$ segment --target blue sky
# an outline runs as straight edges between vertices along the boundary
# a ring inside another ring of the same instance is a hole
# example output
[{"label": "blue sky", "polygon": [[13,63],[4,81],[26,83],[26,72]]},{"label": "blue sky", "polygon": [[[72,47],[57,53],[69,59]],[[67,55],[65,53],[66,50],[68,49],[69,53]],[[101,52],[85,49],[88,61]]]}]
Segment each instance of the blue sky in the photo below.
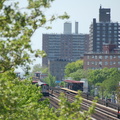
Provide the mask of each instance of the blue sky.
[{"label": "blue sky", "polygon": [[[39,28],[32,37],[32,45],[33,49],[42,49],[42,34],[45,33],[63,33],[63,26],[64,22],[68,21],[72,23],[72,31],[74,34],[74,27],[75,21],[79,22],[79,33],[88,33],[89,35],[89,27],[94,18],[96,18],[98,22],[99,18],[99,9],[101,4],[102,8],[110,8],[111,10],[111,21],[114,22],[119,22],[120,24],[120,0],[56,0],[51,4],[51,8],[44,11],[47,16],[51,16],[52,14],[59,15],[65,13],[63,12],[67,12],[69,16],[70,14],[70,19],[66,20],[57,20],[55,21],[51,24],[52,28],[51,30],[47,30],[43,28]],[[41,58],[38,58],[34,64],[41,64]],[[24,6],[26,4],[26,0],[22,0],[21,5],[22,6]]]}]

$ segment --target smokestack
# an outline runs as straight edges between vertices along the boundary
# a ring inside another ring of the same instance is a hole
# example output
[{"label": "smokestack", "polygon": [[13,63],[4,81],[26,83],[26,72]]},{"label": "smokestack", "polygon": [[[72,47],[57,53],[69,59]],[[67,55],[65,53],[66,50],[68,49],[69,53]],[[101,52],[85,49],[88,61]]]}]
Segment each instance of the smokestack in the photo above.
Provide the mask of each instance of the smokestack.
[{"label": "smokestack", "polygon": [[75,34],[78,34],[78,22],[75,22]]}]

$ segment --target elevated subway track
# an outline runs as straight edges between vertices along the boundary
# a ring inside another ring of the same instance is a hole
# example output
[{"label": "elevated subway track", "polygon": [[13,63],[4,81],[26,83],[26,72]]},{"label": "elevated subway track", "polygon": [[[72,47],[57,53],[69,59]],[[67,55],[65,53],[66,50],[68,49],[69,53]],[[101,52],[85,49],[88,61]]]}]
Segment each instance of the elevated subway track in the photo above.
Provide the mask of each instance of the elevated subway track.
[{"label": "elevated subway track", "polygon": [[[97,120],[100,120],[98,119],[103,120],[101,119],[108,120],[118,120],[118,119],[120,116],[118,112],[119,112],[118,110],[119,106],[118,104],[114,104],[110,102],[102,100],[98,100],[98,102],[96,104],[95,113],[91,116]],[[54,95],[57,99],[62,91],[63,92],[64,92],[66,96],[70,102],[73,102],[75,98],[74,98],[76,94],[77,96],[77,91],[70,90],[65,88],[50,88],[50,94]],[[84,93],[82,93],[83,100],[83,104],[82,102],[81,105],[83,110],[88,110],[89,106],[91,105],[93,100],[94,100],[94,97],[88,95]]]}]

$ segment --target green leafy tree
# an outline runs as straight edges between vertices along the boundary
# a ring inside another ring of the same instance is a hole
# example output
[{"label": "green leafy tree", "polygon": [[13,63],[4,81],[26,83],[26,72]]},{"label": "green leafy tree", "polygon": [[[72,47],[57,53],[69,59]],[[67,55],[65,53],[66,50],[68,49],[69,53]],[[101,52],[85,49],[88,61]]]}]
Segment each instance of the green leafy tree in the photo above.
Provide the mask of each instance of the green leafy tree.
[{"label": "green leafy tree", "polygon": [[89,70],[88,74],[88,78],[91,83],[95,85],[97,83],[102,83],[102,82],[110,77],[111,77],[116,74],[118,73],[116,72],[120,72],[115,68],[111,68],[109,69],[107,68],[102,68],[104,69],[90,70]]},{"label": "green leafy tree", "polygon": [[71,77],[76,80],[81,80],[79,79],[84,78],[85,74],[84,75],[83,64],[83,60],[77,60],[79,61],[68,63],[65,67],[65,77]]},{"label": "green leafy tree", "polygon": [[[27,0],[27,6],[24,8],[19,8],[19,3],[15,3],[15,1],[9,0],[1,0],[0,3],[0,119],[5,120],[27,120],[25,119],[33,120],[37,120],[42,119],[40,120],[45,120],[49,119],[58,120],[58,116],[54,111],[54,110],[49,107],[49,103],[48,100],[40,101],[42,95],[40,92],[40,88],[35,86],[31,84],[31,80],[29,79],[22,81],[21,81],[17,78],[16,77],[14,73],[15,68],[19,66],[25,67],[28,72],[28,66],[32,61],[30,58],[30,53],[34,54],[37,57],[42,56],[43,58],[47,54],[43,51],[37,50],[33,50],[31,46],[31,38],[32,36],[38,28],[43,27],[47,28],[47,29],[51,28],[48,26],[44,26],[48,21],[51,22],[58,18],[63,19],[69,17],[66,13],[62,16],[56,16],[52,15],[51,18],[47,19],[44,13],[44,9],[50,8],[51,3],[55,0]],[[60,118],[62,116],[59,116],[59,120]],[[68,119],[70,118],[65,118]]]},{"label": "green leafy tree", "polygon": [[116,91],[118,84],[120,80],[120,72],[117,68],[113,68],[107,69],[109,68],[103,68],[105,69],[95,70],[89,70],[88,74],[88,78],[90,85],[98,86],[99,90],[99,94],[103,99],[103,96],[112,96],[110,95],[114,92],[112,91]]},{"label": "green leafy tree", "polygon": [[[103,81],[103,79],[101,79],[100,73],[101,74],[101,70],[98,69],[97,70],[89,70],[88,75],[90,76],[88,78],[89,78],[89,82],[95,85],[97,83],[99,82],[99,83]],[[102,81],[101,81],[102,80]]]},{"label": "green leafy tree", "polygon": [[13,120],[18,119],[16,120],[34,119],[38,119],[40,118],[39,114],[42,112],[42,108],[46,106],[49,110],[49,104],[48,100],[41,102],[39,100],[42,96],[42,94],[40,92],[40,88],[35,86],[36,85],[32,85],[30,79],[29,81],[27,80],[21,81],[17,78],[13,72],[14,71],[6,71],[8,72],[1,73],[0,76],[0,102],[0,119],[3,120]]},{"label": "green leafy tree", "polygon": [[[60,98],[61,100],[59,104],[60,106],[60,108],[56,111],[58,115],[58,119],[61,120],[74,120],[72,119],[79,120],[91,120],[91,116],[95,111],[95,107],[97,100],[97,99],[96,97],[92,104],[88,109],[89,110],[85,111],[81,110],[81,104],[79,103],[82,103],[83,99],[81,96],[81,92],[79,91],[78,90],[78,95],[75,96],[75,99],[73,103],[71,103],[67,100],[68,99],[64,97],[66,96],[62,93]],[[82,113],[79,112],[82,111]]]},{"label": "green leafy tree", "polygon": [[82,69],[78,69],[77,71],[70,74],[69,77],[73,78],[75,80],[79,81],[83,78],[87,78],[87,71]]},{"label": "green leafy tree", "polygon": [[27,4],[27,6],[23,8],[19,8],[19,2],[15,3],[15,1],[3,0],[0,3],[0,72],[4,72],[11,69],[12,68],[18,68],[16,67],[20,66],[24,67],[27,66],[27,70],[28,68],[28,64],[32,62],[32,61],[30,58],[30,53],[34,55],[37,57],[42,56],[42,57],[46,56],[46,53],[44,51],[38,50],[33,50],[31,46],[31,38],[37,29],[41,27],[50,28],[49,26],[45,26],[45,25],[47,22],[51,22],[58,18],[62,19],[66,18],[70,18],[69,17],[66,13],[63,15],[57,16],[53,15],[49,18],[47,19],[43,11],[46,9],[51,7],[51,3],[55,0],[26,0]]},{"label": "green leafy tree", "polygon": [[102,86],[104,86],[105,90],[105,96],[109,94],[111,94],[109,95],[113,94],[114,91],[115,93],[117,89],[120,81],[120,72],[119,74],[115,74],[109,78],[102,82]]},{"label": "green leafy tree", "polygon": [[120,103],[120,83],[117,87],[117,88],[115,92],[117,103]]},{"label": "green leafy tree", "polygon": [[56,82],[55,84],[56,78],[50,74],[47,74],[49,75],[42,80],[47,83],[48,84],[50,85],[48,86],[55,87],[56,86]]},{"label": "green leafy tree", "polygon": [[62,87],[65,87],[66,85],[67,84],[63,81],[58,84],[58,85]]},{"label": "green leafy tree", "polygon": [[[6,71],[8,72],[1,73],[0,76],[0,82],[1,80],[0,89],[0,109],[0,119],[5,120],[22,120],[20,119],[25,120],[27,119],[32,120],[34,119],[39,120],[51,120],[49,119],[56,120],[62,120],[60,119],[64,118],[64,120],[69,120],[73,118],[77,120],[77,119],[84,118],[84,120],[88,120],[93,112],[95,108],[95,103],[90,107],[88,111],[84,111],[84,114],[79,112],[81,109],[80,110],[80,105],[82,101],[80,94],[78,94],[78,95],[73,103],[69,103],[65,97],[65,95],[62,95],[60,101],[60,107],[54,111],[54,109],[50,108],[48,99],[41,101],[42,95],[40,92],[40,88],[35,85],[33,85],[30,83],[32,82],[27,80],[21,81],[18,80],[13,72],[14,71]],[[5,77],[8,76],[7,78]]]}]

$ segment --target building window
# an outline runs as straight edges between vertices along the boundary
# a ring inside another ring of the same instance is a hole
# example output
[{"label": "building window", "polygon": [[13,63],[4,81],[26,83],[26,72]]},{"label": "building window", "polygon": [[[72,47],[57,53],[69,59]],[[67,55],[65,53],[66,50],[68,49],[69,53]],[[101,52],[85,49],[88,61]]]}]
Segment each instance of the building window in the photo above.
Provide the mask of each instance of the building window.
[{"label": "building window", "polygon": [[100,31],[97,31],[97,33],[100,33]]},{"label": "building window", "polygon": [[118,65],[120,65],[120,62],[118,62]]},{"label": "building window", "polygon": [[97,65],[97,62],[95,62],[95,65]]},{"label": "building window", "polygon": [[117,33],[117,31],[114,31],[114,33]]},{"label": "building window", "polygon": [[97,59],[97,55],[96,54],[95,59]]},{"label": "building window", "polygon": [[100,49],[98,49],[95,51],[100,52]]},{"label": "building window", "polygon": [[110,61],[110,65],[113,65],[112,61]]},{"label": "building window", "polygon": [[99,59],[102,59],[102,56],[100,54]]},{"label": "building window", "polygon": [[100,26],[99,22],[98,24],[97,22],[97,26]]},{"label": "building window", "polygon": [[[100,45],[97,45],[96,48],[100,48]],[[99,42],[99,44],[100,44],[100,43]]]},{"label": "building window", "polygon": [[108,65],[108,62],[105,62],[105,65]]},{"label": "building window", "polygon": [[120,55],[118,57],[120,60]]},{"label": "building window", "polygon": [[106,54],[105,59],[108,59],[108,56]]},{"label": "building window", "polygon": [[117,27],[114,27],[114,30],[117,30]]},{"label": "building window", "polygon": [[103,34],[102,37],[105,37],[105,34]]},{"label": "building window", "polygon": [[115,60],[113,63],[114,64],[116,64]]},{"label": "building window", "polygon": [[89,61],[88,60],[87,65],[89,65]]},{"label": "building window", "polygon": [[97,30],[100,30],[100,27],[97,27]]},{"label": "building window", "polygon": [[110,34],[113,32],[109,31],[107,32]]},{"label": "building window", "polygon": [[97,38],[97,41],[100,41],[100,38]]},{"label": "building window", "polygon": [[104,26],[105,26],[105,23],[101,24]]},{"label": "building window", "polygon": [[100,60],[99,65],[102,65],[102,62]]},{"label": "building window", "polygon": [[105,41],[105,38],[102,38],[102,41]]},{"label": "building window", "polygon": [[113,58],[111,54],[110,57],[111,60]]},{"label": "building window", "polygon": [[94,55],[92,55],[92,58],[94,58]]},{"label": "building window", "polygon": [[115,23],[114,26],[117,26],[117,23]]},{"label": "building window", "polygon": [[117,69],[120,70],[120,68]]}]

